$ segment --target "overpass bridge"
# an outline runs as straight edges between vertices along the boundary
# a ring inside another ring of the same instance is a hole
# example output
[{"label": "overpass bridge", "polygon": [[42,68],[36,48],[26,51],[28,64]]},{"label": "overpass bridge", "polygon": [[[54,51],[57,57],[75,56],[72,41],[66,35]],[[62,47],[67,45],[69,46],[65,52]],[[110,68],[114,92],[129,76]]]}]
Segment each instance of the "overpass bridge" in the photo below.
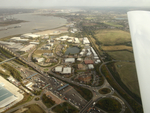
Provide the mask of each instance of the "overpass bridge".
[{"label": "overpass bridge", "polygon": [[0,62],[0,64],[4,63],[17,58],[18,57],[12,57],[12,58],[4,60],[5,61]]}]

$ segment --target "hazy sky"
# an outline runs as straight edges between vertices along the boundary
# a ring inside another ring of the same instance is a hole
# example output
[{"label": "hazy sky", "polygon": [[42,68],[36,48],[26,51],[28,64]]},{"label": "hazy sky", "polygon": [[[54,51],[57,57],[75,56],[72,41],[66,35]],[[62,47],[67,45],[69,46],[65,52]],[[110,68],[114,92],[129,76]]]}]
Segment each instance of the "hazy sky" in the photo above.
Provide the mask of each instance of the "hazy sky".
[{"label": "hazy sky", "polygon": [[45,7],[54,6],[150,6],[150,0],[0,0],[0,8],[3,7],[43,7],[47,6]]}]

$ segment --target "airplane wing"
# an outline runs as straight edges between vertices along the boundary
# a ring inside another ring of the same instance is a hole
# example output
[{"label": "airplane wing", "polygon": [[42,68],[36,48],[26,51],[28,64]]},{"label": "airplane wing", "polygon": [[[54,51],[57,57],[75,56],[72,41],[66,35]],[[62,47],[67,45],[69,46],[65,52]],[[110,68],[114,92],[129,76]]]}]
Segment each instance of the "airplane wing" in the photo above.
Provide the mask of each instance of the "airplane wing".
[{"label": "airplane wing", "polygon": [[133,48],[135,61],[138,78],[140,90],[142,102],[144,110],[144,113],[150,113],[150,12],[148,11],[130,11],[127,13],[128,17],[129,25],[131,36]]}]

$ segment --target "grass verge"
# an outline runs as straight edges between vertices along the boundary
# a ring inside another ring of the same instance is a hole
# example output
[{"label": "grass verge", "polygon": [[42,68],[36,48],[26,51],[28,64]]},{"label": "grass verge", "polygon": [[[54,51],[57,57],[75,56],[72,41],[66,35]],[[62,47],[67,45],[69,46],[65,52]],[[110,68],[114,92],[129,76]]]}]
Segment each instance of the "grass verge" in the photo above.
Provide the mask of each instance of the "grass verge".
[{"label": "grass verge", "polygon": [[121,109],[121,105],[117,100],[110,98],[105,98],[101,99],[101,100],[97,102],[96,106],[104,110],[108,113],[120,113]]},{"label": "grass verge", "polygon": [[55,103],[55,101],[54,101],[50,98],[47,97],[46,94],[43,94],[42,98],[42,102],[48,107],[46,108],[51,108]]},{"label": "grass verge", "polygon": [[63,103],[58,105],[51,109],[55,112],[58,113],[79,113],[79,110],[77,109],[73,106],[66,102]]}]

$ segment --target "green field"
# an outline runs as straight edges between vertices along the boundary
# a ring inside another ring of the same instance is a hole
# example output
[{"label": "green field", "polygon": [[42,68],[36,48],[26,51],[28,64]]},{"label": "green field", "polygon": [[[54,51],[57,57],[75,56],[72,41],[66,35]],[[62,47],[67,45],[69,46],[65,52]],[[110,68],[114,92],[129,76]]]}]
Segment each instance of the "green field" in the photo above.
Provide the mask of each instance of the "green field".
[{"label": "green field", "polygon": [[77,109],[73,106],[66,102],[63,103],[58,105],[51,109],[55,112],[58,113],[79,113],[79,110]]},{"label": "green field", "polygon": [[107,52],[113,59],[118,60],[123,60],[134,61],[134,58],[133,53],[126,51],[114,51],[112,52]]},{"label": "green field", "polygon": [[106,113],[120,113],[121,108],[121,104],[116,100],[111,98],[104,98],[99,101],[98,102],[96,105],[98,107],[106,111],[108,112]]},{"label": "green field", "polygon": [[115,27],[123,27],[123,25],[115,24],[117,23],[107,22],[109,23],[105,23],[103,24],[109,25]]},{"label": "green field", "polygon": [[100,31],[96,31],[96,35],[95,35],[97,39],[101,42],[102,42],[103,45],[108,45],[112,46],[113,45],[122,43],[129,42],[131,41],[130,34],[130,33],[120,30],[98,30]]},{"label": "green field", "polygon": [[38,106],[39,105],[34,104],[32,105],[27,106],[28,110],[22,113],[45,113],[45,111],[43,111],[43,109]]},{"label": "green field", "polygon": [[115,66],[117,70],[117,72],[118,72],[122,82],[127,86],[130,91],[136,94],[140,97],[139,87],[138,83],[136,70],[135,65],[135,63],[123,62],[117,62],[116,64],[115,62]]}]

